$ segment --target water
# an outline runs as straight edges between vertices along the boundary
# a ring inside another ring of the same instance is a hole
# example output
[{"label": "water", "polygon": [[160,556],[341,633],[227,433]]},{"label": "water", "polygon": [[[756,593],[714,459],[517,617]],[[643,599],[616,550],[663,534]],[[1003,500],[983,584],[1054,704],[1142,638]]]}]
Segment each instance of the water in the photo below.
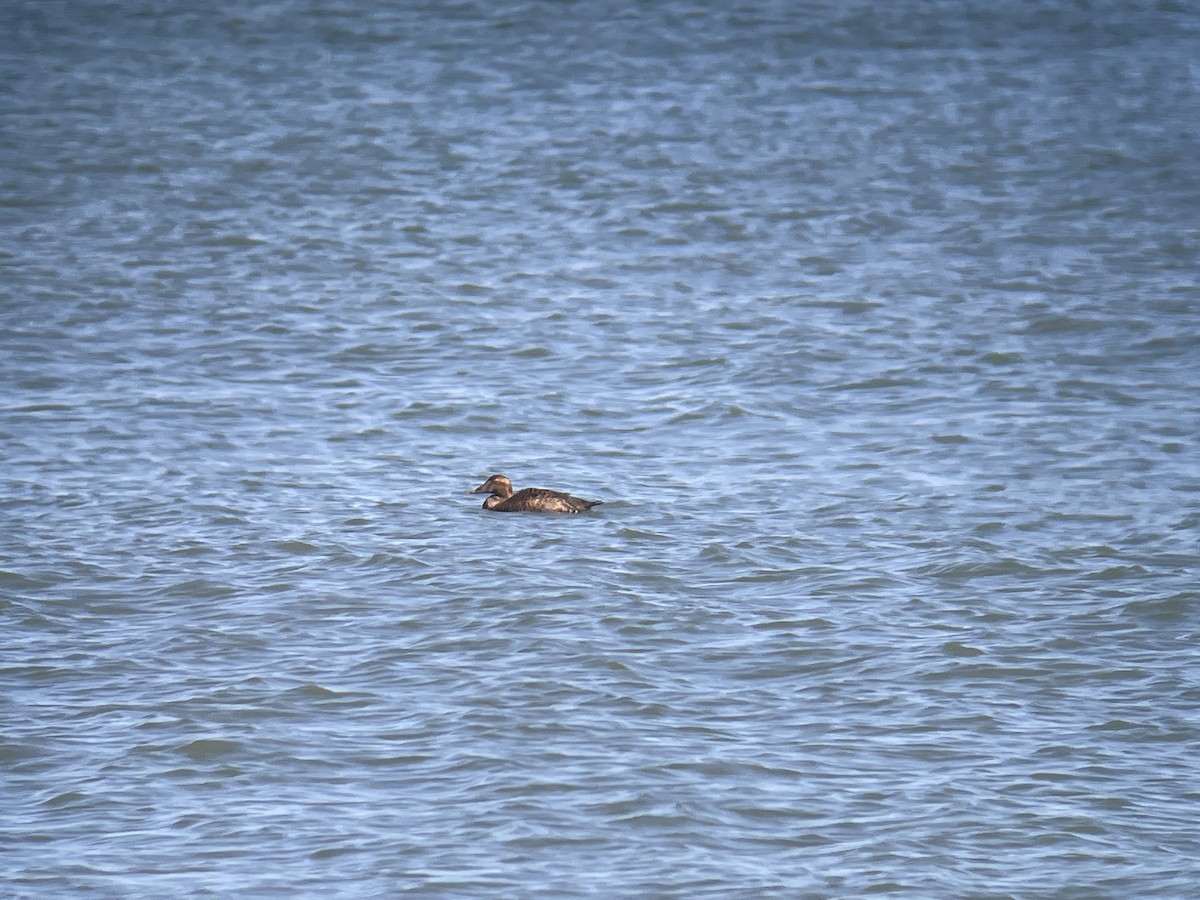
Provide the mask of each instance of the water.
[{"label": "water", "polygon": [[[0,11],[0,479],[0,615],[3,619],[0,866],[6,896],[202,896],[823,896],[1070,897],[1190,896],[1200,875],[1198,610],[1200,109],[1194,8],[1169,2],[806,4],[442,3],[76,4],[17,0]],[[587,517],[487,515],[468,491],[493,472],[607,501]]]}]

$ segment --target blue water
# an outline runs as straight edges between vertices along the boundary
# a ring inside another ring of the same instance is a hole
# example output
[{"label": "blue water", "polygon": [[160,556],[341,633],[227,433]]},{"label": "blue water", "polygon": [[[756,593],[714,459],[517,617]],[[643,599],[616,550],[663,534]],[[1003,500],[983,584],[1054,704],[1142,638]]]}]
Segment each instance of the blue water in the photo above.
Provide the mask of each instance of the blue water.
[{"label": "blue water", "polygon": [[[79,3],[14,0],[0,9],[0,891],[7,896],[851,897],[1189,897],[1200,880],[1200,284],[1200,14],[1186,2],[578,3]],[[469,491],[492,473],[606,502],[585,516],[487,514]]]}]

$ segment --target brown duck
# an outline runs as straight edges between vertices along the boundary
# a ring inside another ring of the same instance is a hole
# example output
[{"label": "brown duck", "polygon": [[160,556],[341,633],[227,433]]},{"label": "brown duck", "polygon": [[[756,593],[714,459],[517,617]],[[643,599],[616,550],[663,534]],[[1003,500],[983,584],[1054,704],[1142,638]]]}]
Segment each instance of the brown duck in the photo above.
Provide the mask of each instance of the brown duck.
[{"label": "brown duck", "polygon": [[495,474],[488,478],[486,482],[473,490],[472,493],[489,493],[483,504],[484,509],[503,512],[528,511],[543,512],[574,513],[584,512],[603,501],[592,501],[578,498],[563,492],[540,488],[526,488],[514,493],[511,482],[506,476]]}]

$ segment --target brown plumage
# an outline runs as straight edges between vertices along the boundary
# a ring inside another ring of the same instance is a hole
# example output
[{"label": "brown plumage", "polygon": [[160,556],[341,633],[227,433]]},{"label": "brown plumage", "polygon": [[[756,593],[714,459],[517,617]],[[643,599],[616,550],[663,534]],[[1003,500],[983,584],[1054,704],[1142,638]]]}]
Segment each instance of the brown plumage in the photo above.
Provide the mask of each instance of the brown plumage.
[{"label": "brown plumage", "polygon": [[524,511],[571,513],[585,512],[602,501],[584,500],[563,492],[540,488],[526,488],[514,493],[510,480],[502,475],[495,474],[489,477],[487,481],[472,491],[472,493],[489,493],[483,504],[484,509],[503,512]]}]

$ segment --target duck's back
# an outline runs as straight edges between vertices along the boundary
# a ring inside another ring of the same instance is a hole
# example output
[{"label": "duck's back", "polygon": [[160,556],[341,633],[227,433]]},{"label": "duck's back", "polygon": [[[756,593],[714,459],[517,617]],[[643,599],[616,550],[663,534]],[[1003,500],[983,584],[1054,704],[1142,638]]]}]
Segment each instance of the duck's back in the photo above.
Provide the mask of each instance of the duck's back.
[{"label": "duck's back", "polygon": [[586,511],[600,502],[581,499],[563,492],[540,488],[524,488],[489,508],[495,511],[532,511],[570,513],[577,513]]}]

